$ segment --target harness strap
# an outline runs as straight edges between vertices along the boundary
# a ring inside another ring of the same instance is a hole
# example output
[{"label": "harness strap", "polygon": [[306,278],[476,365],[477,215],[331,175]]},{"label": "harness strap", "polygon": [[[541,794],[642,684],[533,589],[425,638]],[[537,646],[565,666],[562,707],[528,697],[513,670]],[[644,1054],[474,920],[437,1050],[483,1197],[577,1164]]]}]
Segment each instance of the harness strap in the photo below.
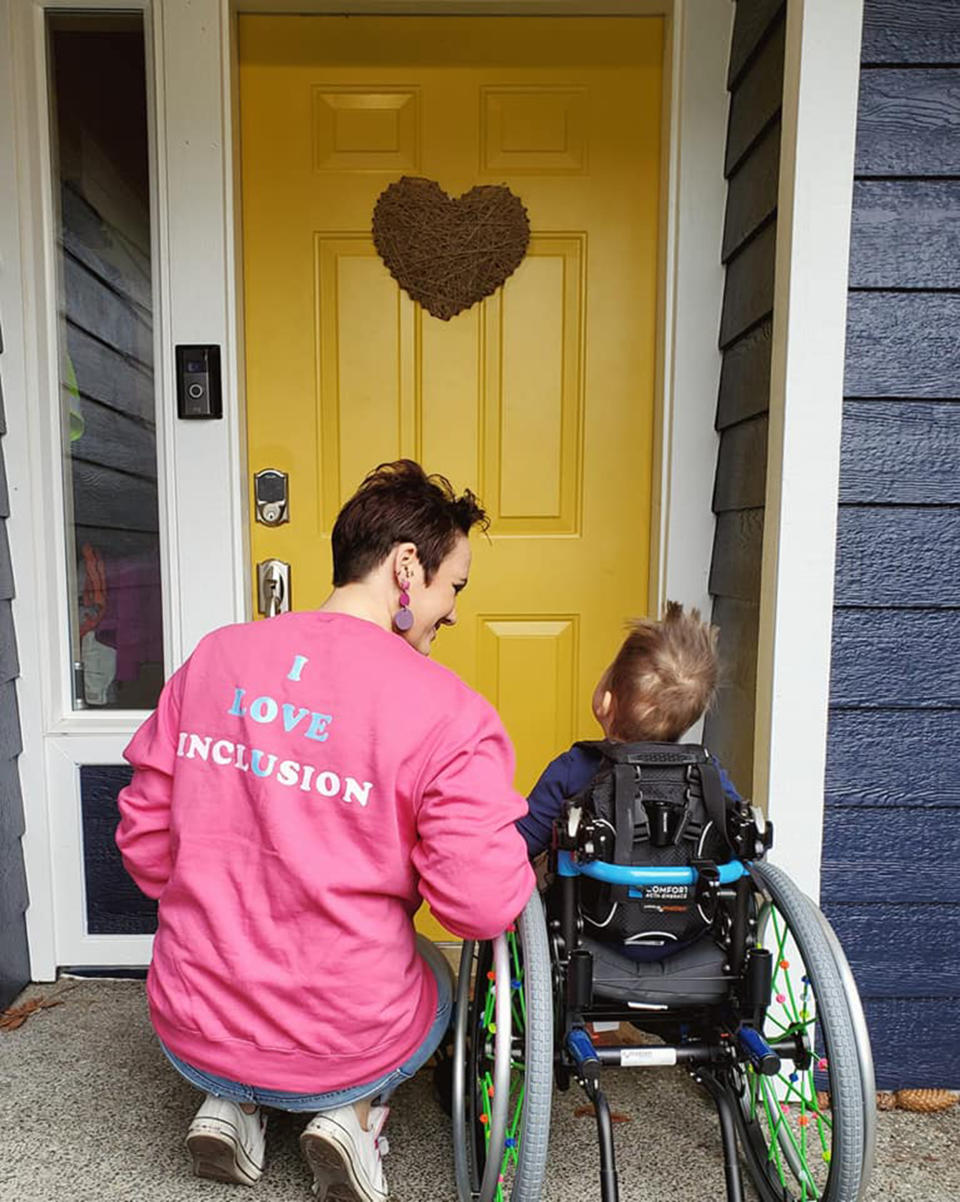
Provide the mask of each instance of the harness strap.
[{"label": "harness strap", "polygon": [[715,764],[709,760],[698,765],[703,792],[703,798],[708,817],[712,821],[714,829],[720,835],[729,851],[734,853],[727,829],[727,808],[719,773]]},{"label": "harness strap", "polygon": [[649,841],[649,825],[646,811],[637,787],[638,776],[636,767],[625,763],[619,763],[614,766],[614,806],[616,833],[615,848],[615,863],[627,865],[633,864],[632,849],[636,841]]},{"label": "harness strap", "polygon": [[[617,864],[629,865],[633,864],[633,850],[636,842],[649,842],[650,835],[647,815],[638,786],[639,769],[629,763],[619,762],[614,765],[614,809],[616,833],[614,851],[614,859]],[[612,886],[611,894],[615,901],[627,901],[629,896],[628,886]]]}]

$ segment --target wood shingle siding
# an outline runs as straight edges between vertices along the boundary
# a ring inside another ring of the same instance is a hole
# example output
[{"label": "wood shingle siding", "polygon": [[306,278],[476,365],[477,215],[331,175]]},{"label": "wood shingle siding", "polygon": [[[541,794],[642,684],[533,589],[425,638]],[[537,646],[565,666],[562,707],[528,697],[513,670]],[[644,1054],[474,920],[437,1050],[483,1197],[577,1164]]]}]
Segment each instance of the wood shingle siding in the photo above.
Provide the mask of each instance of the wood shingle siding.
[{"label": "wood shingle siding", "polygon": [[760,569],[763,536],[776,234],[776,211],[779,170],[785,17],[784,0],[737,0],[728,79],[730,98],[726,155],[727,198],[721,254],[726,271],[719,339],[722,361],[716,420],[720,441],[712,507],[717,517],[709,583],[715,624],[720,627],[721,685],[716,709],[707,717],[704,739],[747,795],[752,787]]},{"label": "wood shingle siding", "polygon": [[[763,413],[725,429],[721,440],[713,500],[713,511],[718,514],[730,511],[762,509],[764,502],[768,423],[767,413]],[[717,554],[717,541],[715,537],[714,558]]]},{"label": "wood shingle siding", "polygon": [[776,223],[772,221],[763,227],[762,232],[745,244],[732,259],[727,262],[720,336],[720,346],[724,349],[770,314],[773,306]]},{"label": "wood shingle siding", "polygon": [[756,145],[754,152],[745,159],[740,167],[729,180],[724,229],[721,254],[725,264],[772,216],[776,207],[779,176],[780,124],[778,119],[769,128]]},{"label": "wood shingle siding", "polygon": [[768,38],[775,24],[775,19],[781,12],[784,6],[784,0],[745,0],[737,5],[736,20],[732,34],[727,83],[728,90],[733,91],[758,50]]},{"label": "wood shingle siding", "polygon": [[763,526],[763,508],[752,508],[717,513],[714,553],[709,580],[709,590],[712,595],[733,598],[746,602],[755,601],[759,595]]},{"label": "wood shingle siding", "polygon": [[[725,170],[728,179],[751,151],[760,137],[779,114],[782,104],[783,66],[785,27],[782,7],[760,4],[761,8],[774,10],[773,18],[751,59],[731,90]],[[738,0],[736,22],[741,20],[740,12],[756,6],[751,0]]]},{"label": "wood shingle siding", "polygon": [[843,941],[863,995],[880,1087],[960,1086],[960,1044],[951,1036],[960,995],[960,889],[955,868],[960,842],[960,782],[955,751],[960,735],[960,5],[939,0],[865,0],[852,231],[822,878],[822,904]]},{"label": "wood shingle siding", "polygon": [[29,959],[24,913],[29,903],[21,842],[25,827],[17,759],[21,751],[20,726],[15,683],[19,670],[12,612],[14,582],[6,524],[11,509],[3,460],[2,436],[6,433],[2,386],[3,360],[0,334],[0,1009],[5,1008],[29,980]]},{"label": "wood shingle siding", "polygon": [[768,317],[747,334],[725,349],[722,361],[716,427],[721,431],[749,417],[768,412],[772,338],[772,319]]}]

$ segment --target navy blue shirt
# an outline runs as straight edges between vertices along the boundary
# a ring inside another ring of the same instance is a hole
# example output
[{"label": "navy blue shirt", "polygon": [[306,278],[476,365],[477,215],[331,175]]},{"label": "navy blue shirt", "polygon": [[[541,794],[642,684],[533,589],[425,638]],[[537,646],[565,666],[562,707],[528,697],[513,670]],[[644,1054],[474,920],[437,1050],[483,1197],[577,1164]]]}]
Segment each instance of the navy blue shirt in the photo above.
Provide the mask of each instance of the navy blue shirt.
[{"label": "navy blue shirt", "polygon": [[[576,794],[589,783],[603,763],[604,758],[598,750],[574,745],[551,762],[544,771],[528,797],[529,813],[515,823],[527,843],[528,853],[532,857],[550,846],[554,821],[561,815],[565,801]],[[741,797],[720,764],[710,757],[718,771],[725,796],[738,803]]]}]

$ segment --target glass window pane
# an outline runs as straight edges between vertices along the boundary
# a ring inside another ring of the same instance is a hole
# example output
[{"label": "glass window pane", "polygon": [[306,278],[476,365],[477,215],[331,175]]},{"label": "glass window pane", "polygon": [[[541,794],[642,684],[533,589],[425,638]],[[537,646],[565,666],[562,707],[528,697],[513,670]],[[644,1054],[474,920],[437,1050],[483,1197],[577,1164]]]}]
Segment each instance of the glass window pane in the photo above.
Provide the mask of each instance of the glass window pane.
[{"label": "glass window pane", "polygon": [[47,15],[53,179],[57,245],[60,374],[67,537],[67,556],[76,707],[152,708],[163,679],[163,661],[153,346],[148,126],[144,31],[142,13],[49,11]]}]

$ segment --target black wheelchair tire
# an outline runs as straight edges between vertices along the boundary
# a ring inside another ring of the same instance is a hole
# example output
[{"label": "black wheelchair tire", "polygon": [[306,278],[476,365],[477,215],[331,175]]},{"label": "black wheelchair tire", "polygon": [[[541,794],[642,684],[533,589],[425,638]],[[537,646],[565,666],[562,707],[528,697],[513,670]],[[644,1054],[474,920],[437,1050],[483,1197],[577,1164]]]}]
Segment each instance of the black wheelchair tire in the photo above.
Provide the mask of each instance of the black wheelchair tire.
[{"label": "black wheelchair tire", "polygon": [[[826,1051],[831,1102],[832,1146],[827,1178],[819,1202],[858,1202],[865,1192],[872,1159],[872,1128],[868,1119],[864,1085],[872,1076],[872,1063],[860,1064],[864,1054],[863,1037],[858,1037],[857,1016],[863,1017],[852,976],[843,974],[824,928],[827,920],[782,870],[772,864],[758,863],[752,867],[758,881],[771,897],[802,957],[816,997],[818,1026]],[[742,1086],[731,1069],[721,1079],[732,1097],[740,1142],[748,1170],[762,1202],[795,1202],[801,1194],[785,1187],[773,1167],[769,1153],[770,1143],[761,1123],[750,1117]],[[778,1140],[778,1146],[786,1153],[786,1145]]]}]

